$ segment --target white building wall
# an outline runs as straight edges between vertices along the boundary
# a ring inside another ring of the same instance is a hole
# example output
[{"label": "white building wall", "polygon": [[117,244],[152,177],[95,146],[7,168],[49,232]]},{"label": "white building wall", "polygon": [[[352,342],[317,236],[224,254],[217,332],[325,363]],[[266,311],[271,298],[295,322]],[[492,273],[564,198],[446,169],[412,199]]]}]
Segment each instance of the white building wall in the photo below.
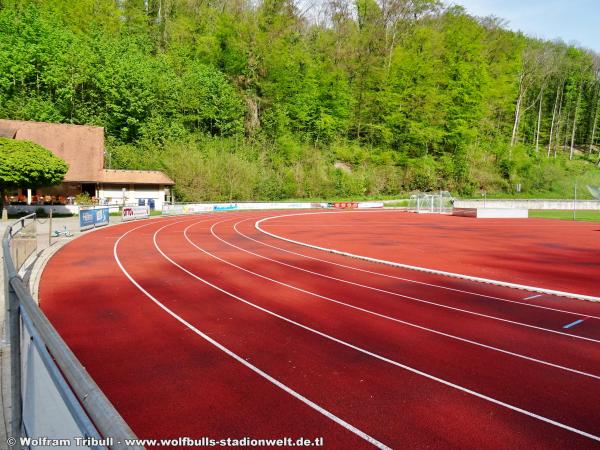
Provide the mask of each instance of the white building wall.
[{"label": "white building wall", "polygon": [[572,210],[574,207],[578,210],[600,210],[600,201],[596,200],[579,200],[575,201],[566,199],[562,200],[526,199],[512,199],[462,200],[456,199],[453,206],[457,208],[508,208],[529,209],[552,210]]},{"label": "white building wall", "polygon": [[150,186],[128,185],[103,185],[101,184],[98,191],[99,197],[102,203],[118,205],[124,204],[137,204],[141,198],[148,204],[148,199],[154,200],[156,210],[162,210],[165,199],[165,189],[163,185]]}]

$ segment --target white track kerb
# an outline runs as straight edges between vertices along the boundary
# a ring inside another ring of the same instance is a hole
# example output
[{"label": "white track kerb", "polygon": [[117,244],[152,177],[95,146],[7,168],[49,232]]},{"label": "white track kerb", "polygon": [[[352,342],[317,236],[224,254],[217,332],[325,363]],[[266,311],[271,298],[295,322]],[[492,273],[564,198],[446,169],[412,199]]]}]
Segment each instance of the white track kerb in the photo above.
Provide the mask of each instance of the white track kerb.
[{"label": "white track kerb", "polygon": [[[546,332],[567,336],[571,338],[579,339],[597,343],[600,343],[599,340],[583,336],[576,335],[538,326],[486,314],[480,313],[466,309],[454,307],[449,305],[399,293],[378,288],[354,282],[313,271],[275,260],[243,249],[227,242],[223,240],[215,234],[211,228],[212,235],[226,244],[245,252],[256,256],[303,272],[364,288],[405,299],[455,311],[515,325],[526,327]],[[553,310],[562,313],[572,314],[571,312],[555,309]],[[525,306],[533,306],[523,303],[513,302]],[[597,316],[586,316],[589,318],[599,319]],[[247,237],[241,233],[238,230],[238,234]],[[502,299],[496,298],[495,299],[503,301]],[[256,241],[262,244],[260,241]],[[371,272],[377,274],[377,272]],[[581,314],[576,315],[581,316]]]},{"label": "white track kerb", "polygon": [[[591,301],[600,302],[600,297],[586,295],[554,290],[490,279],[433,269],[394,262],[351,253],[306,243],[287,238],[267,231],[261,228],[260,224],[270,220],[285,217],[322,214],[332,214],[323,212],[312,212],[308,213],[304,213],[280,215],[264,218],[255,222],[255,227],[258,231],[274,238],[298,245],[311,248],[322,251],[367,261],[391,266],[405,269],[419,271],[449,277],[463,279],[476,282],[529,291],[542,293],[551,295]],[[371,211],[343,211],[336,214],[347,213],[374,213]]]},{"label": "white track kerb", "polygon": [[[189,237],[188,232],[195,224],[193,224],[184,229],[184,236],[189,243],[202,252],[214,258],[240,270],[249,273],[253,275],[323,300],[338,304],[371,315],[442,336],[484,348],[552,367],[600,380],[600,376],[581,371],[524,355],[450,334],[382,314],[363,308],[352,305],[339,300],[324,296],[260,274],[247,269],[219,257],[195,244]],[[287,266],[320,276],[321,274],[298,268],[294,266],[274,260],[244,249],[228,242],[217,235],[214,231],[214,226],[224,222],[220,221],[211,226],[211,234],[217,239],[227,245],[249,254]],[[333,277],[325,277],[344,282],[346,280],[341,280]],[[357,283],[351,283],[359,286],[369,288],[369,286],[361,285]],[[572,335],[561,333],[561,334],[572,337]],[[387,292],[378,289],[378,291]]]},{"label": "white track kerb", "polygon": [[[262,246],[272,248],[278,251],[298,256],[304,258],[351,270],[386,278],[398,280],[430,287],[438,289],[460,293],[487,299],[511,303],[531,308],[535,308],[573,315],[581,317],[582,313],[563,309],[550,307],[523,301],[519,301],[464,289],[453,288],[445,285],[422,281],[414,279],[366,269],[308,255],[273,245],[261,240],[255,239],[245,234],[238,229],[238,225],[244,222],[253,219],[244,219],[234,224],[234,230],[236,234],[246,239],[254,242]],[[319,273],[315,273],[316,275],[337,280],[349,284],[357,284],[348,280],[333,277]],[[600,316],[588,314],[588,318],[600,320]],[[539,294],[523,299],[526,300],[543,296]],[[312,272],[296,266],[292,266],[299,270]],[[285,265],[282,261],[272,260],[279,263]],[[372,289],[381,290],[376,288],[367,287]],[[400,295],[393,292],[392,295]],[[257,256],[264,258],[261,254]]]}]

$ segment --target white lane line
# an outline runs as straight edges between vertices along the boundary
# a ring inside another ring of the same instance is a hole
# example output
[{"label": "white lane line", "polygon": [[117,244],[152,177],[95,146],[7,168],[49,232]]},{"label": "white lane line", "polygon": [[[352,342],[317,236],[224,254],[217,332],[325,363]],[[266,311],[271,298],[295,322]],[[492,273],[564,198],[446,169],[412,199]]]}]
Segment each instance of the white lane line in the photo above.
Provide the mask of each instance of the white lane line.
[{"label": "white lane line", "polygon": [[[571,338],[584,340],[600,344],[600,340],[568,333],[524,323],[489,315],[451,306],[391,291],[346,280],[323,274],[272,259],[247,251],[248,252],[260,257],[297,270],[323,277],[364,288],[402,298],[408,300],[426,304],[442,308],[456,311],[489,319],[546,332],[566,336]],[[241,247],[236,247],[240,249],[244,251]]]},{"label": "white lane line", "polygon": [[154,233],[154,245],[157,250],[164,258],[184,272],[201,282],[253,308],[257,309],[291,324],[308,331],[316,334],[324,338],[372,357],[423,377],[492,403],[552,425],[588,438],[600,442],[600,437],[582,430],[578,429],[554,420],[504,402],[454,383],[435,376],[362,348],[302,324],[251,302],[228,291],[204,279],[182,266],[166,255],[158,245],[156,238],[159,232],[175,224],[171,224],[163,227]]},{"label": "white lane line", "polygon": [[524,300],[528,300],[538,298],[543,296],[543,294],[536,294],[538,295],[534,295],[524,298]]},{"label": "white lane line", "polygon": [[[151,224],[146,224],[128,231],[121,236],[115,243],[113,249],[114,258],[121,270],[130,281],[137,288],[160,308],[175,319],[202,338],[232,358],[282,390],[334,422],[376,447],[381,449],[392,450],[389,447],[357,428],[315,403],[247,361],[243,358],[204,333],[170,309],[162,303],[155,297],[142,287],[127,271],[120,260],[118,254],[118,246],[121,240],[131,232]],[[154,244],[158,251],[166,258],[171,261],[159,248],[156,243],[156,236],[158,232],[167,227],[184,222],[180,221],[160,227],[153,235]]]},{"label": "white lane line", "polygon": [[[237,265],[229,261],[225,260],[195,244],[189,237],[188,231],[197,224],[190,224],[184,231],[184,237],[194,247],[213,258],[238,269],[269,281],[327,301],[334,303],[378,317],[422,330],[491,350],[496,351],[537,363],[596,379],[600,380],[600,376],[581,371],[524,355],[516,353],[450,334],[392,317],[350,304],[297,287],[289,284],[263,275]],[[228,220],[228,219],[212,224],[210,231],[212,235],[220,241],[230,246],[250,254],[254,254],[224,240],[214,233],[214,227]]]},{"label": "white lane line", "polygon": [[[322,212],[312,212],[310,213],[300,213],[267,217],[259,220],[255,224],[255,228],[261,232],[275,238],[299,245],[312,248],[323,251],[390,266],[411,270],[435,274],[455,278],[464,279],[477,282],[518,289],[571,298],[600,302],[600,297],[548,289],[514,283],[495,280],[439,270],[399,263],[370,257],[318,246],[290,239],[267,231],[260,227],[260,224],[266,221],[283,217],[306,215],[325,214]],[[361,211],[344,211],[337,214],[346,213],[361,213]]]},{"label": "white lane line", "polygon": [[[285,249],[256,239],[249,236],[238,230],[237,225],[244,222],[255,219],[249,218],[237,222],[234,226],[234,230],[240,235],[261,245],[266,246],[284,252],[336,266],[383,277],[427,286],[491,299],[506,302],[517,304],[522,306],[531,307],[554,311],[574,315],[580,316],[581,312],[574,312],[556,308],[529,303],[522,302],[485,294],[435,284],[392,275],[369,270],[334,262]],[[589,318],[600,319],[600,316],[595,316],[591,315]]]}]

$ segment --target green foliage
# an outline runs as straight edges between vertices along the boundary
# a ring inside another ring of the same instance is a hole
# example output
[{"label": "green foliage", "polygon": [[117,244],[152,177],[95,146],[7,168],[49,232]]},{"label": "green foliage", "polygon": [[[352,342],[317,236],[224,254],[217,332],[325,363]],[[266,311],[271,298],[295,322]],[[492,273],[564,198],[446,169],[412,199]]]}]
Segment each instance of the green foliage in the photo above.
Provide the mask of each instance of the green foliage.
[{"label": "green foliage", "polygon": [[567,192],[574,179],[596,179],[600,134],[600,66],[597,54],[560,43],[539,41],[504,29],[499,19],[469,17],[461,7],[447,7],[435,0],[402,2],[371,0],[329,2],[322,23],[303,16],[296,1],[280,0],[207,2],[183,0],[157,2],[94,0],[59,2],[47,0],[18,0],[2,2],[0,10],[0,117],[18,119],[98,125],[106,129],[108,168],[164,169],[176,180],[178,199],[205,200],[388,196],[414,190],[448,189],[461,195],[477,195],[478,191],[512,193],[519,182],[527,195]]},{"label": "green foliage", "polygon": [[87,192],[83,192],[75,196],[75,204],[82,206],[94,205],[92,199],[88,193]]},{"label": "green foliage", "polygon": [[5,189],[9,187],[26,187],[33,188],[41,186],[48,186],[60,183],[63,179],[68,169],[68,165],[61,159],[55,156],[48,150],[32,142],[0,138],[0,188]]}]

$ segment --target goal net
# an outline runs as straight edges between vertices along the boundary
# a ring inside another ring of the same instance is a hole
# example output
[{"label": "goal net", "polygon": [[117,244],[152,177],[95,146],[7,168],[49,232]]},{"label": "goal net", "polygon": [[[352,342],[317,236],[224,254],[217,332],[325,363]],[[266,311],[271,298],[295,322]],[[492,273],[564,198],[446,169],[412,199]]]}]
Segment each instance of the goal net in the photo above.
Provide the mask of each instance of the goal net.
[{"label": "goal net", "polygon": [[409,210],[418,213],[451,213],[454,199],[448,191],[438,191],[440,192],[428,193],[420,192],[411,196],[409,202]]}]

